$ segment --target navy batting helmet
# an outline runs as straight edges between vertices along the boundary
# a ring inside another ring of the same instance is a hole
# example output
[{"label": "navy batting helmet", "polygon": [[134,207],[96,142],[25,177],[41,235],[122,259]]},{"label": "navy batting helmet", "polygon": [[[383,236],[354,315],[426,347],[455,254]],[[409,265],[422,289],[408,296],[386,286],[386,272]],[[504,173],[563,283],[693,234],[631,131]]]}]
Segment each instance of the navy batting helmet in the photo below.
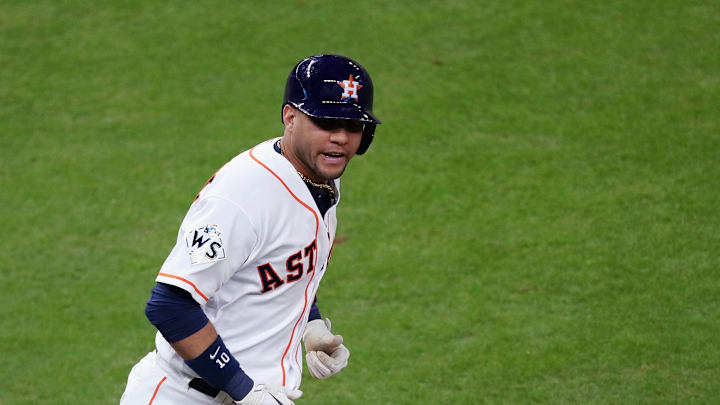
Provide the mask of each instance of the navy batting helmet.
[{"label": "navy batting helmet", "polygon": [[322,54],[309,57],[300,61],[289,74],[286,84],[283,106],[290,104],[310,116],[319,118],[348,119],[363,121],[364,125],[362,139],[356,154],[361,155],[367,150],[374,136],[376,125],[381,123],[373,114],[372,110],[373,98],[373,85],[369,74],[360,64],[344,56]]}]

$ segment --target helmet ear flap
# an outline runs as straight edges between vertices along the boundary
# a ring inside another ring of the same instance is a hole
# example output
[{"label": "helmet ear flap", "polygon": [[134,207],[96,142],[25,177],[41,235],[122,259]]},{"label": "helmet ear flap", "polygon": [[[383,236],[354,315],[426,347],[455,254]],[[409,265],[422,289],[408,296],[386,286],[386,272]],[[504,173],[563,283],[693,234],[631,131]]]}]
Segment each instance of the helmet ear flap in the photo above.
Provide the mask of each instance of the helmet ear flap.
[{"label": "helmet ear flap", "polygon": [[365,153],[369,147],[374,137],[375,127],[376,129],[376,124],[372,123],[365,123],[365,127],[363,131],[362,136],[361,142],[357,151],[355,155],[361,155]]}]

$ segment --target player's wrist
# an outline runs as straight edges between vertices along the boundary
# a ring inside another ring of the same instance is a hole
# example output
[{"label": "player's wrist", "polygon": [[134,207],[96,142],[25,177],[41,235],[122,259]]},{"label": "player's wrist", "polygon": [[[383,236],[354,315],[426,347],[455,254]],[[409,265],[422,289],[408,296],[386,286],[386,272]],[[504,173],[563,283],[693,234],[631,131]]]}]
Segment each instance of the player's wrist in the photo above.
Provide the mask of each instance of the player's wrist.
[{"label": "player's wrist", "polygon": [[240,400],[246,397],[255,385],[254,381],[240,368],[236,373],[228,382],[223,390],[236,401]]},{"label": "player's wrist", "polygon": [[308,316],[308,322],[310,322],[314,320],[321,320],[322,318],[319,309],[317,305],[317,298],[315,298],[311,307],[311,309]]},{"label": "player's wrist", "polygon": [[235,400],[243,399],[252,389],[254,385],[254,381],[243,371],[238,362],[230,352],[223,342],[219,334],[216,339],[204,352],[194,359],[186,360],[185,363],[210,385],[216,388],[224,391]]}]

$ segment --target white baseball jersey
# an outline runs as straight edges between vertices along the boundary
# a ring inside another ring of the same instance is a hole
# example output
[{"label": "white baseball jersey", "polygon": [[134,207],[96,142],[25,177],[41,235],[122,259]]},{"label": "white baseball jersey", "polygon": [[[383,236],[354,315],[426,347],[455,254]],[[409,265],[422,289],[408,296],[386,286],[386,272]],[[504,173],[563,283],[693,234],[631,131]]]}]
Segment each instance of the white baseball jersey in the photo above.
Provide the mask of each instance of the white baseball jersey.
[{"label": "white baseball jersey", "polygon": [[[240,154],[221,168],[201,191],[191,206],[178,232],[177,243],[163,265],[155,281],[176,286],[189,292],[200,305],[246,373],[257,383],[281,385],[293,390],[300,385],[302,369],[301,336],[315,295],[328,263],[336,230],[336,203],[322,218],[307,187],[289,161],[273,149],[274,138]],[[156,338],[158,365],[172,378],[186,382],[196,376],[158,331]],[[335,186],[339,193],[339,181],[335,179]]]}]

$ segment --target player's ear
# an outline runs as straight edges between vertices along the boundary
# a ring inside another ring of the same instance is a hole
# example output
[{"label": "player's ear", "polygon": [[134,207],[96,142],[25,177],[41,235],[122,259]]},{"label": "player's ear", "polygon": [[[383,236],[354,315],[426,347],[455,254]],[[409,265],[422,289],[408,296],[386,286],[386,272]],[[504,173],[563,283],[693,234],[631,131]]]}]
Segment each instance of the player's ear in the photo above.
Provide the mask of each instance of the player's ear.
[{"label": "player's ear", "polygon": [[286,128],[291,128],[294,122],[294,120],[296,116],[296,109],[289,104],[286,104],[283,108],[282,112],[283,120],[283,124],[284,124]]}]

